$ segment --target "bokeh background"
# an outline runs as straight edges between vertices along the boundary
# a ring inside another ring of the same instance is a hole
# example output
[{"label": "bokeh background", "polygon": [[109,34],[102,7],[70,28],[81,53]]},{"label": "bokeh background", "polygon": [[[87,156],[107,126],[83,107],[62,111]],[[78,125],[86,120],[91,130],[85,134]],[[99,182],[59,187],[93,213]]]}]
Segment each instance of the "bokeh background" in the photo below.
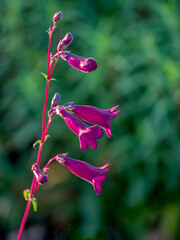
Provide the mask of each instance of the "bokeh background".
[{"label": "bokeh background", "polygon": [[52,23],[52,15],[60,9],[64,15],[53,36],[52,48],[54,52],[59,41],[68,31],[73,34],[74,40],[69,48],[73,53],[86,57],[94,57],[98,63],[98,69],[94,72],[87,74],[77,71],[61,60],[57,65],[53,76],[57,81],[51,81],[48,108],[54,93],[58,92],[62,95],[61,104],[74,100],[76,104],[91,105],[105,109],[118,105],[121,111],[117,118],[112,121],[112,132],[115,136],[108,140],[105,135],[98,143],[98,149],[94,151],[90,149],[85,152],[80,151],[78,139],[66,126],[61,118],[55,117],[49,131],[50,137],[44,146],[41,167],[52,157],[59,153],[69,152],[69,157],[83,160],[96,166],[100,166],[110,162],[110,168],[100,196],[96,195],[91,185],[68,172],[68,170],[57,164],[52,164],[49,174],[49,182],[41,187],[37,194],[38,204],[38,213],[30,212],[23,240],[42,240],[81,240],[173,240],[180,239],[180,2],[176,0],[110,0],[47,0],[0,0],[0,7],[0,133],[0,240],[12,240],[16,238],[17,231],[24,212],[26,202],[23,197],[22,191],[30,187],[32,176],[31,165],[36,161],[37,151],[32,148],[33,143],[41,137],[41,120],[45,89],[45,81],[40,73],[46,71],[48,35],[45,31]]}]

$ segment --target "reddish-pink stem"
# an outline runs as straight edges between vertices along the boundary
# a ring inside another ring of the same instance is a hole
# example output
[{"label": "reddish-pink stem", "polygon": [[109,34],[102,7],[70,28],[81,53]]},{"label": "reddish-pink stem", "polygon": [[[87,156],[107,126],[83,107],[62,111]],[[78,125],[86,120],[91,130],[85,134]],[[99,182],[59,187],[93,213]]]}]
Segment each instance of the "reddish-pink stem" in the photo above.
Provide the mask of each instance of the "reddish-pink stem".
[{"label": "reddish-pink stem", "polygon": [[54,158],[51,158],[45,166],[44,168],[44,172],[47,168],[48,169],[49,166],[52,161],[56,160],[56,157],[52,157]]},{"label": "reddish-pink stem", "polygon": [[27,204],[25,212],[23,218],[21,225],[19,229],[18,236],[17,235],[17,240],[21,240],[21,238],[24,228],[26,222],[29,212],[31,204],[31,200],[29,199]]},{"label": "reddish-pink stem", "polygon": [[[39,149],[37,159],[37,164],[39,165],[40,163],[43,146],[43,143],[45,139],[46,135],[52,119],[49,118],[48,121],[46,128],[45,127],[45,121],[47,106],[48,96],[49,88],[49,84],[52,73],[54,69],[54,65],[51,72],[51,68],[50,57],[51,37],[53,32],[55,28],[54,26],[52,30],[52,31],[49,35],[48,55],[47,64],[47,77],[46,88],[44,106],[43,110],[42,123],[42,131],[41,142],[39,146]],[[31,200],[29,197],[27,204],[22,221],[18,232],[17,240],[21,240],[23,232],[29,213],[31,205]],[[32,197],[35,190],[37,184],[36,179],[34,176],[31,186],[30,191],[30,196]]]},{"label": "reddish-pink stem", "polygon": [[[31,204],[31,200],[29,198],[28,201],[26,208],[21,224],[20,228],[18,233],[17,240],[20,240],[21,239],[25,224],[29,213]],[[42,133],[42,137],[41,139],[42,143],[40,143],[38,154],[37,161],[38,166],[40,163],[41,155],[43,146],[43,142],[45,139],[45,137],[46,135],[51,122],[51,119],[49,118],[46,128],[43,134]],[[30,192],[30,193],[31,198],[33,194],[37,184],[36,179],[35,177],[34,177],[32,182]],[[38,188],[36,191],[37,192]]]},{"label": "reddish-pink stem", "polygon": [[47,77],[46,88],[45,99],[43,112],[42,123],[42,136],[45,130],[45,119],[47,106],[48,96],[49,86],[50,74],[49,76],[50,72],[50,67],[51,69],[50,62],[50,55],[51,39],[51,35],[53,34],[49,34],[49,39],[48,52],[47,67]]},{"label": "reddish-pink stem", "polygon": [[57,62],[57,60],[55,60],[55,61],[50,74],[50,79],[51,77],[53,72],[56,64]]},{"label": "reddish-pink stem", "polygon": [[[25,225],[29,212],[31,205],[31,199],[28,199],[27,205],[25,210],[24,214],[19,230],[17,238],[17,240],[21,240],[22,235]],[[30,195],[32,196],[33,189],[34,189],[36,185],[36,180],[34,176],[31,186]]]},{"label": "reddish-pink stem", "polygon": [[[23,232],[26,221],[29,213],[31,204],[31,200],[29,198],[28,201],[24,215],[22,221],[20,228],[18,233],[17,240],[20,240]],[[35,177],[34,177],[32,182],[30,191],[30,195],[32,198],[32,196],[37,184],[36,179]],[[51,119],[49,118],[47,125],[41,140],[42,142],[46,139],[45,138],[46,135],[51,122]],[[43,143],[41,143],[39,147],[38,155],[37,160],[37,164],[39,165],[41,157],[42,150],[43,146]],[[39,187],[38,185],[36,191],[36,193]]]},{"label": "reddish-pink stem", "polygon": [[43,114],[42,121],[42,136],[43,136],[45,129],[45,120],[46,114],[47,104],[48,98],[49,84],[49,80],[47,80],[46,87],[45,99],[44,106]]}]

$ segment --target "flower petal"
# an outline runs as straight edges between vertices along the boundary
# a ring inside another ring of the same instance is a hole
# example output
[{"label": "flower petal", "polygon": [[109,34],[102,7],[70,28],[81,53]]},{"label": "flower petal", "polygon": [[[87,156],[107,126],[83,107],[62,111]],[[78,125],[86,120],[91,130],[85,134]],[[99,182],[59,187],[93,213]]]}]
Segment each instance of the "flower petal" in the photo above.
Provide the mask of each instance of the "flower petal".
[{"label": "flower petal", "polygon": [[96,126],[89,126],[76,117],[71,114],[63,109],[63,108],[59,106],[59,108],[56,108],[56,110],[57,114],[61,115],[69,128],[79,137],[80,146],[81,150],[85,151],[86,150],[90,147],[95,150],[97,148],[97,144],[96,139],[98,139],[102,137],[104,133],[103,133],[102,129],[101,129]]},{"label": "flower petal", "polygon": [[101,167],[95,167],[85,162],[79,160],[68,158],[67,159],[66,155],[60,154],[56,156],[56,160],[61,164],[62,164],[68,168],[72,173],[86,181],[92,184],[97,195],[99,195],[101,192],[101,183],[105,181],[106,177],[106,173],[107,173],[109,169],[107,168],[109,164],[107,164]]},{"label": "flower petal", "polygon": [[109,109],[105,110],[98,108],[90,106],[82,105],[75,105],[72,103],[66,103],[65,105],[64,103],[65,110],[66,108],[68,112],[68,109],[79,118],[93,124],[97,125],[101,127],[105,130],[107,137],[109,137],[113,136],[111,133],[111,125],[110,120],[111,120],[116,117],[119,112],[119,110],[115,110],[118,108],[118,105]]}]

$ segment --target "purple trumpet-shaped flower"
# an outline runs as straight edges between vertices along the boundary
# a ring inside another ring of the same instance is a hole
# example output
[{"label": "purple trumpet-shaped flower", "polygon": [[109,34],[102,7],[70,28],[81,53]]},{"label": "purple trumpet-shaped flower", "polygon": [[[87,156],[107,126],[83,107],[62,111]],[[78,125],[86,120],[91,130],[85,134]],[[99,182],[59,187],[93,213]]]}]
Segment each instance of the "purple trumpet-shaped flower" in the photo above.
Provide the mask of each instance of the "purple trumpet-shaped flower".
[{"label": "purple trumpet-shaped flower", "polygon": [[68,52],[65,52],[61,51],[63,52],[58,55],[62,58],[62,59],[68,62],[68,64],[72,66],[72,67],[84,72],[88,73],[89,72],[96,70],[97,66],[97,65],[96,61],[92,58],[85,58],[72,54]]},{"label": "purple trumpet-shaped flower", "polygon": [[79,177],[92,184],[97,195],[99,195],[101,192],[101,183],[105,181],[106,177],[106,173],[107,173],[109,169],[107,168],[109,164],[107,164],[101,167],[95,167],[89,164],[79,160],[68,158],[65,156],[68,154],[60,154],[55,157],[55,159],[61,164],[62,164],[69,170],[74,174]]},{"label": "purple trumpet-shaped flower", "polygon": [[56,113],[62,117],[67,125],[79,138],[80,146],[81,150],[87,150],[88,148],[88,146],[95,150],[97,147],[97,140],[95,139],[98,139],[102,137],[104,133],[103,133],[102,129],[99,128],[95,126],[89,126],[76,117],[64,110],[63,107],[59,106],[57,107],[56,108]]},{"label": "purple trumpet-shaped flower", "polygon": [[32,166],[32,168],[31,168],[35,177],[37,182],[40,184],[45,184],[43,183],[48,182],[48,175],[44,174],[40,169],[38,164],[34,163]]},{"label": "purple trumpet-shaped flower", "polygon": [[73,37],[71,33],[69,31],[62,40],[60,40],[58,44],[57,49],[58,52],[63,50],[68,47],[73,40]]},{"label": "purple trumpet-shaped flower", "polygon": [[100,109],[95,107],[82,105],[75,105],[72,102],[64,104],[64,108],[68,111],[69,110],[79,118],[88,122],[99,126],[103,128],[105,131],[107,135],[107,137],[111,137],[112,136],[111,131],[111,125],[110,120],[111,120],[116,117],[119,112],[119,110],[115,110],[118,108],[118,105],[109,109],[105,110]]}]

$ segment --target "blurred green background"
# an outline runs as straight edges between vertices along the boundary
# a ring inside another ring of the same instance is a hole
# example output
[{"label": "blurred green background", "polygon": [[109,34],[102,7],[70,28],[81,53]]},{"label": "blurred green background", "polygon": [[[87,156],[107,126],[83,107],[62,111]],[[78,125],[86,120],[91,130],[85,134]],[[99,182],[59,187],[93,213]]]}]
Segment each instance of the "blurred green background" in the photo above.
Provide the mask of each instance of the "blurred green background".
[{"label": "blurred green background", "polygon": [[41,137],[41,120],[45,89],[45,79],[39,74],[46,71],[48,35],[45,31],[52,23],[52,17],[55,12],[62,11],[64,16],[58,25],[53,37],[52,48],[54,52],[59,41],[68,31],[73,34],[74,40],[69,48],[75,54],[87,57],[94,57],[98,63],[98,69],[94,72],[87,74],[78,71],[72,68],[65,62],[60,60],[55,69],[53,77],[58,81],[51,81],[48,108],[55,92],[59,92],[62,96],[61,105],[71,100],[78,104],[91,105],[105,109],[118,105],[121,111],[117,118],[112,121],[112,133],[116,136],[109,139],[105,136],[98,142],[98,149],[94,151],[90,149],[85,152],[80,151],[78,139],[66,126],[60,118],[55,117],[49,131],[50,137],[44,146],[41,167],[52,157],[60,153],[69,152],[69,157],[83,160],[96,166],[100,166],[110,162],[110,168],[100,196],[96,196],[92,186],[88,183],[79,179],[57,164],[52,164],[49,174],[49,182],[41,187],[37,194],[38,204],[38,213],[31,211],[26,227],[24,239],[52,240],[56,239],[91,240],[173,240],[180,239],[180,84],[180,2],[176,0],[110,0],[47,0],[0,0],[0,76],[1,80],[0,85],[0,240],[15,240],[17,232],[26,204],[22,194],[23,190],[30,187],[32,176],[31,165],[36,161],[37,151],[32,148],[33,143]]}]

